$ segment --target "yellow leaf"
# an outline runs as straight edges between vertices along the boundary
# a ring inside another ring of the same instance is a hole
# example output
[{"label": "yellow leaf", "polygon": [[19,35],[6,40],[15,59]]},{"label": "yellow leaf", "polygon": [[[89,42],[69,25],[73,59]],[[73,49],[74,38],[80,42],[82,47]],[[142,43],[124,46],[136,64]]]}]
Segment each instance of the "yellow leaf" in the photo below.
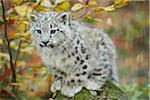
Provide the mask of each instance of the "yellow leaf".
[{"label": "yellow leaf", "polygon": [[97,13],[102,13],[100,12],[105,11],[109,12],[115,10],[117,8],[119,8],[128,4],[129,1],[132,1],[130,0],[116,0],[114,4],[110,6],[106,7],[98,7],[93,9],[93,11]]},{"label": "yellow leaf", "polygon": [[10,85],[15,86],[23,87],[22,86],[24,85],[21,83],[10,83]]},{"label": "yellow leaf", "polygon": [[19,19],[19,16],[16,16],[16,14],[12,13],[8,15],[9,19],[14,20]]},{"label": "yellow leaf", "polygon": [[119,8],[128,4],[129,0],[116,0],[114,6],[115,8]]},{"label": "yellow leaf", "polygon": [[3,44],[4,42],[4,40],[2,39],[0,39],[0,44]]},{"label": "yellow leaf", "polygon": [[24,67],[26,63],[23,61],[17,61],[16,65],[18,66],[16,67]]},{"label": "yellow leaf", "polygon": [[53,0],[54,4],[57,5],[62,3],[63,2],[68,1],[66,0]]},{"label": "yellow leaf", "polygon": [[97,13],[101,13],[103,11],[108,11],[106,12],[113,11],[115,9],[113,5],[106,7],[98,7],[93,9],[93,11]]},{"label": "yellow leaf", "polygon": [[12,2],[16,4],[20,4],[23,0],[12,0]]},{"label": "yellow leaf", "polygon": [[22,75],[23,78],[29,80],[33,80],[33,76],[29,75],[30,74],[27,75],[26,73],[23,77]]},{"label": "yellow leaf", "polygon": [[26,25],[22,23],[23,24],[20,23],[18,27],[18,30],[22,32],[23,32],[27,29],[27,25]]},{"label": "yellow leaf", "polygon": [[50,8],[52,5],[50,1],[51,0],[43,0],[43,4],[45,8],[46,7]]},{"label": "yellow leaf", "polygon": [[25,4],[24,5],[16,6],[15,9],[18,14],[18,15],[23,16],[28,16],[32,11],[32,9],[29,5]]},{"label": "yellow leaf", "polygon": [[68,10],[70,6],[69,1],[66,1],[62,2],[55,7],[55,11],[62,12],[63,11],[67,11]]},{"label": "yellow leaf", "polygon": [[90,6],[94,6],[98,4],[97,3],[96,1],[89,1],[88,5]]},{"label": "yellow leaf", "polygon": [[16,43],[12,41],[10,44],[10,47],[16,50],[17,50],[18,46],[15,44]]},{"label": "yellow leaf", "polygon": [[45,9],[46,8],[42,5],[40,5],[34,8],[36,9],[34,10],[39,11],[44,11]]},{"label": "yellow leaf", "polygon": [[27,32],[23,32],[17,33],[15,35],[16,38],[20,38],[20,37],[24,38],[28,38],[29,34],[28,30]]},{"label": "yellow leaf", "polygon": [[74,5],[71,9],[73,11],[78,11],[82,9],[83,7],[84,6],[80,3],[78,3]]},{"label": "yellow leaf", "polygon": [[101,7],[96,7],[98,8],[94,8],[93,11],[97,13],[100,13],[105,10]]},{"label": "yellow leaf", "polygon": [[8,53],[1,53],[0,51],[0,58],[6,59],[9,60],[9,56]]},{"label": "yellow leaf", "polygon": [[116,4],[121,4],[129,2],[129,0],[116,0],[115,3]]},{"label": "yellow leaf", "polygon": [[33,47],[26,47],[26,48],[19,50],[23,53],[33,54],[32,53]]},{"label": "yellow leaf", "polygon": [[115,9],[113,5],[112,6],[104,7],[102,7],[104,10],[109,12],[110,11],[116,10]]},{"label": "yellow leaf", "polygon": [[83,0],[77,0],[82,3],[83,3]]}]

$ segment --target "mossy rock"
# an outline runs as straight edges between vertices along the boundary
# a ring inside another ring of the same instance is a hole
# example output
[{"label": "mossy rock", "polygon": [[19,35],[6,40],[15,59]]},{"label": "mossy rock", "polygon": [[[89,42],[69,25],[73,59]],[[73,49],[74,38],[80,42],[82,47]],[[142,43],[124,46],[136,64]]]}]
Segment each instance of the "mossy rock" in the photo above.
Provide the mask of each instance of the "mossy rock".
[{"label": "mossy rock", "polygon": [[56,100],[128,100],[126,95],[125,94],[120,88],[116,86],[112,83],[108,81],[107,81],[102,88],[102,89],[101,91],[97,91],[97,94],[99,95],[95,96],[91,95],[90,91],[89,91],[86,89],[85,88],[83,89],[73,97],[71,98],[66,97],[61,94],[61,92],[57,92],[56,96],[53,98]]}]

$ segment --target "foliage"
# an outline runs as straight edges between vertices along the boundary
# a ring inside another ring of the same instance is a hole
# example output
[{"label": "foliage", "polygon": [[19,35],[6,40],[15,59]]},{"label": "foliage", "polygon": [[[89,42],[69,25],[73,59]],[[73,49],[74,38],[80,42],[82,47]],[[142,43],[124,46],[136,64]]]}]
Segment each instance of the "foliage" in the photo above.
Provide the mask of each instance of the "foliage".
[{"label": "foliage", "polygon": [[135,82],[134,84],[128,85],[130,86],[126,86],[125,85],[124,90],[130,98],[130,100],[137,100],[139,99],[142,100],[140,99],[144,100],[142,99],[146,100],[148,95],[149,95],[149,90],[150,86],[149,85],[143,86],[138,89],[137,90],[138,86]]},{"label": "foliage", "polygon": [[[144,20],[140,21],[139,19],[145,19],[147,18],[144,12],[138,10],[140,14],[137,13],[131,18],[132,15],[126,15],[129,20],[123,23],[126,24],[121,24],[117,18],[114,18],[116,23],[113,23],[111,18],[116,17],[117,15],[120,20],[124,15],[115,14],[121,10],[123,6],[132,4],[131,0],[117,0],[114,2],[110,2],[104,6],[100,6],[102,2],[101,3],[96,0],[3,0],[5,9],[6,21],[3,18],[2,9],[1,5],[0,16],[0,93],[2,98],[9,99],[13,99],[15,98],[23,100],[29,99],[35,99],[39,100],[51,97],[48,89],[51,83],[51,76],[49,75],[47,70],[42,64],[37,53],[32,45],[29,32],[29,21],[28,17],[31,12],[37,12],[39,13],[49,11],[65,12],[66,11],[71,13],[73,19],[80,19],[87,23],[95,25],[96,27],[100,25],[104,20],[97,16],[107,14],[113,15],[108,19],[107,19],[106,23],[109,29],[106,28],[109,33],[116,33],[112,35],[117,35],[122,29],[123,33],[118,35],[119,36],[112,37],[116,45],[121,48],[119,50],[119,55],[126,61],[124,58],[130,51],[134,52],[132,47],[130,47],[129,43],[133,43],[134,40],[141,39],[142,43],[147,45],[148,43],[147,35],[145,35],[141,32],[139,32],[141,27],[146,29],[148,25],[148,21]],[[149,86],[144,86],[140,88],[136,85],[124,86],[125,92],[128,93],[132,100],[136,100],[143,97],[147,98],[148,94],[147,93]],[[110,92],[110,94],[114,96],[115,95],[120,94],[120,90],[112,87],[108,85],[105,92],[101,93],[108,96]],[[89,91],[84,89],[78,94],[73,99],[79,100],[82,98],[86,98],[90,96],[92,98],[96,98],[89,95]],[[13,82],[12,73],[12,66],[10,63],[11,59],[15,70],[16,79]],[[6,22],[8,40],[6,39],[5,32],[5,22]],[[137,62],[143,58],[144,59],[142,55],[137,56]],[[9,40],[10,44],[10,49],[7,44]],[[62,95],[58,93],[56,97],[61,96],[62,98]],[[7,51],[10,50],[12,55],[12,59],[9,52]],[[112,88],[112,91],[108,91],[108,88]],[[130,62],[134,62],[128,59],[126,60]],[[123,13],[128,11],[122,10]],[[145,48],[143,48],[143,52],[145,52]],[[135,66],[139,66],[138,62]],[[143,63],[144,66],[148,64]],[[112,28],[113,24],[115,28]],[[147,40],[142,40],[144,38]],[[129,23],[132,22],[132,24]],[[113,91],[116,90],[116,92]],[[108,5],[110,6],[105,6]]]}]

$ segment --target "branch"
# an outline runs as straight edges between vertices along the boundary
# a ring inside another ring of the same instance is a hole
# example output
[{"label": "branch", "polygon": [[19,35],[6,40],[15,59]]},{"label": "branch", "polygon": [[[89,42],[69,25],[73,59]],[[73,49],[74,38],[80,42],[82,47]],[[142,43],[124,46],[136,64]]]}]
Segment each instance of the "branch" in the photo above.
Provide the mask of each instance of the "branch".
[{"label": "branch", "polygon": [[86,0],[85,3],[85,10],[83,14],[78,17],[81,18],[82,18],[87,15],[88,12],[88,8],[89,0]]},{"label": "branch", "polygon": [[11,51],[10,44],[11,43],[8,37],[7,31],[6,20],[5,11],[4,7],[3,0],[0,0],[1,2],[3,14],[4,26],[4,31],[5,35],[4,33],[7,45],[7,47],[9,55],[10,61],[10,65],[12,73],[12,82],[16,82],[16,71],[14,66],[13,65],[13,60]]},{"label": "branch", "polygon": [[16,65],[20,51],[22,40],[20,40],[17,52],[14,64],[15,67]]}]

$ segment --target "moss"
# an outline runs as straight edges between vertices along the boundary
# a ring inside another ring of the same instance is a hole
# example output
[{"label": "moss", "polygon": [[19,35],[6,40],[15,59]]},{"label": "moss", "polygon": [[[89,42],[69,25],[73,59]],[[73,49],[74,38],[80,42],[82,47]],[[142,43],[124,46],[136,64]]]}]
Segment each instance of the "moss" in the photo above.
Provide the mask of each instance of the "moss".
[{"label": "moss", "polygon": [[89,91],[86,89],[85,88],[74,96],[75,97],[70,98],[63,96],[59,91],[55,97],[55,100],[127,100],[127,96],[125,94],[120,88],[116,86],[112,83],[108,81],[104,84],[103,89],[102,91],[97,91],[98,95],[96,96],[91,95]]}]

